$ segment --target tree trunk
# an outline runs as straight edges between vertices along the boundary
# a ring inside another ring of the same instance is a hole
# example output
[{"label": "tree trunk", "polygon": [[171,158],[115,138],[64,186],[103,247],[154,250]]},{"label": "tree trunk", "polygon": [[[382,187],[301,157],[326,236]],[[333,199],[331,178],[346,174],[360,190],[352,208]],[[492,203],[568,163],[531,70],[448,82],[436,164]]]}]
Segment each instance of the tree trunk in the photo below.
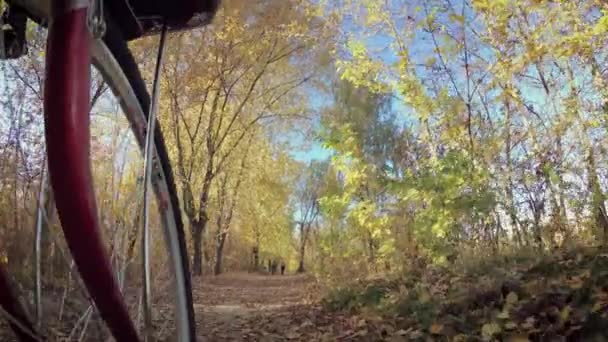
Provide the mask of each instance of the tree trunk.
[{"label": "tree trunk", "polygon": [[494,210],[495,221],[496,229],[494,240],[492,246],[493,251],[495,255],[499,253],[500,247],[500,238],[501,234],[505,231],[502,225],[502,221],[500,217],[500,214]]},{"label": "tree trunk", "polygon": [[[559,191],[556,185],[551,178],[551,175],[545,173],[546,182],[551,193],[550,195],[551,211],[550,215],[551,219],[550,227],[548,227],[549,239],[552,248],[558,248],[558,242],[556,238],[557,233],[562,231],[562,225],[566,218],[562,216],[561,208],[559,202],[558,196]],[[555,170],[555,164],[551,167]]]},{"label": "tree trunk", "polygon": [[524,243],[524,240],[522,236],[522,230],[520,226],[514,202],[513,185],[511,180],[511,176],[508,176],[509,179],[506,186],[506,196],[507,194],[506,202],[508,214],[515,236],[516,241],[519,247],[522,247]]},{"label": "tree trunk", "polygon": [[597,235],[603,247],[604,246],[608,245],[608,218],[604,201],[605,200],[605,196],[601,189],[598,174],[597,174],[595,161],[592,149],[590,149],[587,161],[588,165],[589,189],[591,193],[592,207],[593,214],[597,231]]},{"label": "tree trunk", "polygon": [[304,248],[305,247],[301,246],[300,251],[300,257],[298,269],[297,268],[297,273],[303,273],[305,272],[304,261]]},{"label": "tree trunk", "polygon": [[252,271],[257,271],[260,269],[259,254],[259,249],[257,245],[255,246],[254,246],[252,250],[253,260],[253,264]]},{"label": "tree trunk", "polygon": [[560,166],[563,161],[563,146],[560,132],[557,136],[555,160],[553,168],[555,173],[553,181],[550,176],[548,180],[550,184],[552,192],[554,192],[554,206],[556,207],[554,210],[556,219],[555,230],[562,235],[562,239],[567,239],[569,234],[567,213],[564,195],[564,189],[565,189],[563,177],[563,173]]},{"label": "tree trunk", "polygon": [[515,235],[516,241],[519,247],[523,247],[523,241],[515,204],[513,190],[513,181],[512,179],[513,171],[511,155],[512,146],[511,137],[511,123],[512,115],[509,101],[505,101],[506,112],[505,127],[505,149],[506,171],[507,177],[505,186],[506,198],[506,210],[510,219],[510,223]]},{"label": "tree trunk", "polygon": [[300,238],[301,240],[299,254],[299,265],[297,271],[297,273],[301,273],[305,272],[304,261],[305,254],[306,236],[305,229],[305,225],[302,221],[302,223],[300,223]]},{"label": "tree trunk", "polygon": [[204,257],[203,256],[203,238],[209,219],[207,206],[209,199],[209,193],[211,189],[211,183],[213,179],[213,174],[212,169],[208,168],[206,173],[200,198],[199,219],[193,222],[192,227],[192,234],[194,249],[192,265],[192,274],[195,276],[201,276],[203,272]]},{"label": "tree trunk", "polygon": [[202,271],[203,260],[202,245],[203,227],[200,222],[196,222],[192,226],[193,251],[192,268],[192,274],[196,276],[202,276]]},{"label": "tree trunk", "polygon": [[215,263],[214,268],[214,275],[218,275],[223,272],[222,271],[222,265],[223,251],[225,244],[227,233],[223,232],[220,236],[218,236],[217,242]]},{"label": "tree trunk", "polygon": [[376,266],[376,244],[372,235],[368,230],[367,235],[367,246],[369,254],[369,263],[375,270]]},{"label": "tree trunk", "polygon": [[541,221],[541,217],[542,213],[536,200],[535,198],[533,201],[533,206],[534,228],[534,237],[535,243],[538,249],[541,250],[543,249],[542,231],[540,221]]}]

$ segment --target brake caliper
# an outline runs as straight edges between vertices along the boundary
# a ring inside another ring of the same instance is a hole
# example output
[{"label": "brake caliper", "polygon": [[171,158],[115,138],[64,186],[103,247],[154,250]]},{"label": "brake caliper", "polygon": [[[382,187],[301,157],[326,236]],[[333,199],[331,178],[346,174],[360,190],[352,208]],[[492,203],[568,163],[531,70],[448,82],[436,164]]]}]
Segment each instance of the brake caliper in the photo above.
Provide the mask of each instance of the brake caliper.
[{"label": "brake caliper", "polygon": [[15,59],[20,57],[27,53],[26,33],[27,15],[21,8],[10,4],[9,6],[0,16],[0,60]]}]

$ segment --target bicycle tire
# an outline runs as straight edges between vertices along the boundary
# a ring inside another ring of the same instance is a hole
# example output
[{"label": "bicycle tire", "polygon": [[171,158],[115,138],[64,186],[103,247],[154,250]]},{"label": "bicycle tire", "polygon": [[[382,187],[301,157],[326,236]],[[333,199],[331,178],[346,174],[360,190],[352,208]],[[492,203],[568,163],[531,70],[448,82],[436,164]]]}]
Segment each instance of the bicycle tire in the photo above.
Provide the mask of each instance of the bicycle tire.
[{"label": "bicycle tire", "polygon": [[[195,326],[195,318],[192,295],[192,290],[186,240],[179,202],[172,169],[161,127],[157,122],[155,126],[155,140],[156,154],[163,175],[162,179],[165,183],[172,214],[180,258],[180,266],[183,276],[183,284],[187,314],[183,323],[187,324],[190,332],[190,340],[194,341],[196,335]],[[117,63],[130,86],[139,104],[139,108],[123,108],[123,111],[139,111],[147,123],[150,106],[150,97],[138,66],[120,30],[110,16],[106,15],[107,30],[103,38],[103,42]],[[138,125],[129,118],[132,129],[139,141],[143,141],[145,134],[145,126]]]}]

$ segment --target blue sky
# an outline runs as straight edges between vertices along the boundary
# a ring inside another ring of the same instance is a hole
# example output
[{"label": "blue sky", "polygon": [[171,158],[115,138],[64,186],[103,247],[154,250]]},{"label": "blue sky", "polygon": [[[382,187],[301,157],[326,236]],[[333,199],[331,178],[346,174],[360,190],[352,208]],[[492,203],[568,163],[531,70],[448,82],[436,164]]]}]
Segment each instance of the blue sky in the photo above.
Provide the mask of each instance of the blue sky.
[{"label": "blue sky", "polygon": [[331,150],[323,148],[319,142],[315,142],[309,149],[297,149],[292,151],[291,154],[296,160],[303,162],[309,162],[313,160],[321,160],[329,158],[331,154]]}]

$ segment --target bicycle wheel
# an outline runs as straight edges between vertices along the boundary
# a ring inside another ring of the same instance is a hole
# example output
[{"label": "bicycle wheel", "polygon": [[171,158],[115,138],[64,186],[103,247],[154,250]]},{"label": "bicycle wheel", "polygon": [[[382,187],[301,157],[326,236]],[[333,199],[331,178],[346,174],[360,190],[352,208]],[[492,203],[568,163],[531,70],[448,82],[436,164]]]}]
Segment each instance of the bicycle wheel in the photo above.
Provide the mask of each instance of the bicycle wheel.
[{"label": "bicycle wheel", "polygon": [[[81,323],[86,327],[96,308],[114,337],[120,341],[136,341],[139,337],[133,319],[137,314],[137,286],[123,286],[128,277],[124,257],[113,257],[118,247],[114,238],[107,240],[108,234],[99,223],[96,197],[102,190],[92,188],[94,176],[91,171],[89,118],[81,116],[90,106],[88,88],[90,81],[88,74],[91,62],[112,91],[128,123],[134,139],[141,150],[145,139],[145,130],[150,100],[137,66],[118,28],[110,20],[103,40],[90,41],[86,29],[86,9],[68,10],[56,17],[49,34],[47,56],[47,79],[45,87],[45,115],[48,157],[50,176],[62,228],[75,264],[92,301],[74,325],[78,326],[83,318],[88,323]],[[174,326],[169,331],[180,341],[193,341],[195,337],[194,315],[185,239],[174,182],[168,156],[159,125],[156,125],[154,147],[152,186],[158,215],[156,221],[165,242],[166,252],[157,269],[164,271],[168,268],[171,272],[160,274],[173,297],[171,308],[159,305],[161,310],[169,311]],[[63,314],[68,285],[63,295],[59,317]],[[137,238],[129,240],[131,250]],[[43,308],[36,307],[36,312],[45,312]],[[52,297],[44,304],[54,303]],[[67,272],[71,278],[71,264]],[[115,231],[121,227],[114,223]],[[122,246],[128,243],[122,238]],[[38,306],[43,300],[36,300]],[[73,335],[74,327],[68,335]],[[81,336],[85,336],[83,327]]]}]

